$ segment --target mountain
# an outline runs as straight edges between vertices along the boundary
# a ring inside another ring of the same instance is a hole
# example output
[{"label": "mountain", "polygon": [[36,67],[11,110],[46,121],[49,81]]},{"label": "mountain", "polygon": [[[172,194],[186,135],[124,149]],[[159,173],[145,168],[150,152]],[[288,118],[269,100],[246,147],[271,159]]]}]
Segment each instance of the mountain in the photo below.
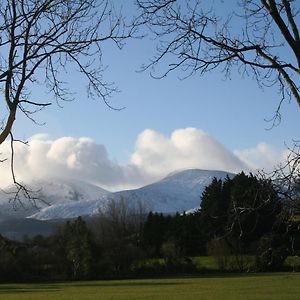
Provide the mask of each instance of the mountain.
[{"label": "mountain", "polygon": [[119,192],[106,194],[100,198],[91,199],[82,201],[62,202],[44,208],[29,217],[41,220],[45,220],[67,218],[74,218],[78,216],[89,216],[97,214],[100,210],[105,210],[107,203],[111,199],[118,201],[122,200],[126,201],[129,205],[139,202],[144,206],[145,210],[166,213],[173,213],[187,211],[200,206],[200,197],[205,187],[210,184],[214,177],[224,179],[227,175],[231,177],[235,175],[222,171],[213,171],[194,169],[190,169],[171,173],[163,179],[157,182],[138,189],[121,191]]},{"label": "mountain", "polygon": [[66,219],[75,218],[79,216],[91,216],[97,214],[101,210],[105,210],[107,202],[111,198],[107,197],[102,197],[95,200],[68,202],[59,203],[46,207],[28,217],[40,220],[62,219]]},{"label": "mountain", "polygon": [[[2,191],[0,191],[0,220],[11,218],[25,218],[37,214],[46,209],[52,207],[59,207],[59,205],[70,206],[74,203],[80,203],[81,207],[85,207],[85,203],[92,201],[100,201],[105,198],[110,194],[110,192],[99,187],[79,180],[51,179],[46,180],[37,180],[24,184],[31,191],[30,195],[39,199],[33,202],[26,199],[24,195],[21,194],[20,201],[12,201],[13,192],[15,191],[13,185]],[[55,218],[54,214],[51,219]]]},{"label": "mountain", "polygon": [[173,172],[163,179],[157,182],[135,190],[128,190],[115,193],[112,195],[116,199],[123,199],[127,201],[140,201],[145,205],[148,210],[165,213],[183,212],[200,206],[200,197],[205,187],[209,185],[214,177],[221,179],[224,179],[227,175],[233,178],[234,174],[222,171],[215,171],[195,169],[190,169],[176,172]]},{"label": "mountain", "polygon": [[35,190],[39,198],[45,202],[38,201],[36,207],[28,204],[28,200],[24,199],[22,201],[26,206],[21,206],[18,202],[18,208],[14,210],[11,203],[7,203],[7,194],[5,203],[2,198],[0,194],[0,213],[1,211],[0,220],[11,218],[28,218],[40,220],[45,220],[74,218],[80,216],[89,216],[97,214],[100,210],[105,210],[108,202],[112,199],[118,201],[122,199],[130,205],[137,202],[142,203],[146,210],[165,213],[173,213],[187,211],[199,206],[200,202],[200,197],[205,187],[212,181],[213,177],[224,179],[227,175],[231,177],[235,175],[222,171],[214,171],[193,169],[174,172],[157,182],[138,189],[128,190],[112,193],[105,190],[97,186],[76,180],[59,180],[55,179],[44,181],[40,180],[34,182],[29,185],[32,190]]}]

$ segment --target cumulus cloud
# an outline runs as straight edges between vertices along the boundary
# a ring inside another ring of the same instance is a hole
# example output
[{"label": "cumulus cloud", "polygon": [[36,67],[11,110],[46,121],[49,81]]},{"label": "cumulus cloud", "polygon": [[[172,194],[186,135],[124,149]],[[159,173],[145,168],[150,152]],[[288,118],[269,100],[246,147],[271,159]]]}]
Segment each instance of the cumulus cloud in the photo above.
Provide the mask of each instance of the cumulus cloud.
[{"label": "cumulus cloud", "polygon": [[[18,181],[30,181],[33,179],[58,178],[71,179],[77,179],[97,184],[114,190],[123,187],[134,187],[138,185],[144,184],[145,180],[141,175],[139,169],[130,164],[126,165],[121,165],[114,161],[110,158],[104,145],[98,144],[89,138],[83,137],[79,138],[69,137],[63,137],[56,140],[51,140],[45,135],[37,135],[30,138],[28,145],[15,143],[14,149],[15,173]],[[3,187],[11,183],[10,156],[10,143],[6,142],[1,145],[0,150],[2,159],[8,158],[1,166],[0,181],[0,186]]]},{"label": "cumulus cloud", "polygon": [[177,169],[194,168],[199,168],[213,170],[224,170],[232,172],[238,172],[244,169],[248,169],[247,165],[213,138],[203,131],[195,128],[176,129],[169,138],[159,133],[152,130],[146,130],[139,135],[137,142],[135,152],[131,158],[131,163],[150,174],[157,176],[164,173],[169,173]]},{"label": "cumulus cloud", "polygon": [[284,161],[287,157],[289,152],[288,150],[279,150],[265,143],[259,143],[256,147],[247,149],[239,150],[235,150],[234,153],[238,158],[244,162],[253,170],[262,170],[270,171],[274,169],[278,165]]},{"label": "cumulus cloud", "polygon": [[[52,141],[47,135],[36,135],[30,138],[28,146],[17,142],[14,147],[15,157],[15,172],[18,180],[29,181],[33,179],[53,178],[78,179],[97,184],[110,190],[138,187],[162,178],[172,171],[180,169],[195,168],[214,170],[223,170],[233,172],[246,171],[256,168],[268,167],[278,161],[283,157],[282,153],[265,144],[260,144],[253,149],[239,150],[232,152],[226,148],[204,131],[195,128],[177,129],[169,137],[155,131],[147,129],[140,134],[137,139],[134,152],[131,156],[129,162],[125,164],[121,164],[110,158],[105,146],[85,137],[78,138],[70,137],[63,137]],[[1,159],[8,158],[8,160],[1,164],[0,183],[2,187],[11,183],[10,158],[10,142],[5,142],[0,147]]]}]

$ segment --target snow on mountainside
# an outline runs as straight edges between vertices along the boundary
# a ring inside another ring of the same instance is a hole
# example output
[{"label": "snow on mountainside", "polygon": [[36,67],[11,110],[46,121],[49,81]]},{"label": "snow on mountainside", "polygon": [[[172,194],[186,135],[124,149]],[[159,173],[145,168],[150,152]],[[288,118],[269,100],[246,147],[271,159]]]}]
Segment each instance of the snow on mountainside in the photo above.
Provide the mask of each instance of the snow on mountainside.
[{"label": "snow on mountainside", "polygon": [[141,201],[145,204],[147,209],[158,212],[167,213],[171,213],[187,211],[196,207],[199,207],[200,203],[200,197],[205,187],[210,184],[214,177],[224,179],[227,175],[233,178],[234,174],[222,171],[215,171],[195,169],[186,170],[177,172],[173,172],[160,181],[144,187],[134,190],[121,191],[113,194],[115,199],[119,199],[123,198],[127,201]]},{"label": "snow on mountainside", "polygon": [[[14,187],[9,187],[3,191],[0,192],[0,219],[15,218],[22,218],[41,213],[44,210],[51,207],[55,207],[58,205],[64,205],[62,209],[72,203],[81,203],[81,207],[83,207],[90,201],[99,201],[107,196],[110,192],[91,184],[77,180],[72,180],[53,179],[49,180],[36,180],[26,184],[26,187],[32,191],[32,196],[39,198],[42,201],[36,201],[36,206],[34,206],[26,199],[22,197],[20,202],[15,202],[15,206],[8,199],[13,196],[6,193],[14,191]],[[55,214],[52,216],[49,218],[55,218]],[[78,212],[79,216],[82,213]]]},{"label": "snow on mountainside", "polygon": [[47,207],[32,215],[29,217],[40,220],[63,219],[70,218],[75,218],[79,216],[89,216],[97,214],[101,210],[105,210],[106,204],[109,198],[107,197],[103,197],[95,200],[84,201],[68,202],[60,203]]},{"label": "snow on mountainside", "polygon": [[37,195],[47,203],[37,202],[38,208],[28,205],[28,200],[22,200],[26,208],[20,207],[16,210],[13,209],[11,204],[7,203],[7,195],[0,195],[0,219],[27,217],[42,220],[72,218],[80,216],[90,216],[98,213],[99,209],[104,210],[110,198],[117,200],[123,199],[129,203],[142,202],[148,211],[153,211],[165,213],[171,213],[187,211],[199,206],[200,202],[200,197],[204,189],[212,180],[215,177],[222,179],[229,175],[230,177],[235,175],[222,171],[213,171],[194,169],[190,169],[171,173],[163,179],[157,182],[135,190],[129,190],[111,193],[99,187],[84,182],[60,180],[36,181],[29,185],[32,190],[40,190]]}]

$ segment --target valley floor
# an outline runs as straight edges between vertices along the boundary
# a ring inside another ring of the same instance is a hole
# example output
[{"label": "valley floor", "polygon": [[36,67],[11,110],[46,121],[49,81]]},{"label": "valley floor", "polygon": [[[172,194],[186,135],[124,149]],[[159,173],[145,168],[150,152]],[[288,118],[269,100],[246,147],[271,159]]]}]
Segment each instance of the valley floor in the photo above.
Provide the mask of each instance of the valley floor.
[{"label": "valley floor", "polygon": [[256,274],[228,275],[191,278],[155,279],[131,280],[95,281],[41,284],[0,284],[0,299],[11,300],[21,299],[24,300],[52,299],[63,300],[92,300],[96,299],[107,300],[115,300],[154,299],[161,300],[165,299],[180,300],[200,299],[211,300],[262,300],[266,299],[271,300],[298,300],[300,296],[300,273],[270,273],[268,274]]}]

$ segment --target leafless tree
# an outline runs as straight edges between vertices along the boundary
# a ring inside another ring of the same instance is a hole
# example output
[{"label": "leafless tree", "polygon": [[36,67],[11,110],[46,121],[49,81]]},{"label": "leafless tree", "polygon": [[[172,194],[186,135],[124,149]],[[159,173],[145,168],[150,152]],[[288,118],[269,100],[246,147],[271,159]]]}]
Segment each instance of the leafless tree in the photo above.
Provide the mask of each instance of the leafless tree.
[{"label": "leafless tree", "polygon": [[[281,98],[278,103],[277,109],[273,119],[274,125],[280,120],[280,109],[284,100],[294,99],[300,107],[299,81],[300,65],[299,2],[294,0],[236,0],[236,10],[226,16],[220,16],[216,13],[218,5],[227,5],[226,1],[174,0],[136,0],[140,13],[138,19],[140,25],[147,27],[157,40],[157,51],[150,63],[143,66],[143,70],[151,69],[152,76],[161,78],[178,69],[182,72],[183,78],[196,74],[202,75],[216,69],[221,70],[228,78],[233,69],[237,70],[241,75],[253,77],[260,87],[277,87]],[[158,71],[159,65],[164,67]]]},{"label": "leafless tree", "polygon": [[[15,141],[12,129],[18,113],[23,113],[35,123],[34,113],[50,105],[55,101],[60,105],[62,101],[73,100],[74,96],[68,87],[66,80],[67,74],[77,70],[82,76],[87,85],[88,96],[102,99],[109,106],[109,97],[117,88],[103,79],[103,72],[105,68],[102,58],[103,43],[113,43],[121,49],[125,40],[134,35],[134,26],[127,26],[121,15],[109,0],[1,0],[0,5],[0,88],[2,93],[3,101],[2,119],[2,125],[0,129],[0,144],[10,137],[12,142],[12,169],[13,181],[18,186],[18,191],[26,194],[26,190],[17,181],[13,171],[13,142]],[[32,90],[37,87],[50,94],[53,101],[46,102],[42,99],[33,98]]]},{"label": "leafless tree", "polygon": [[288,149],[288,154],[284,162],[278,165],[273,172],[266,174],[262,174],[262,176],[266,176],[272,179],[274,186],[283,199],[285,199],[285,204],[287,208],[288,217],[292,220],[300,213],[300,142],[295,141],[293,147]]},{"label": "leafless tree", "polygon": [[300,221],[299,217],[300,213],[300,141],[294,141],[293,147],[288,149],[289,153],[285,161],[278,166],[274,171],[268,174],[264,174],[262,175],[271,178],[271,179],[275,188],[282,199],[283,209],[282,213],[281,220],[285,226],[285,230],[289,240],[290,255],[296,256],[299,255],[299,250],[298,246],[295,246],[297,240],[299,240],[300,226]]},{"label": "leafless tree", "polygon": [[129,233],[132,235],[140,236],[142,228],[149,210],[147,206],[144,202],[140,200],[131,199],[129,200],[121,197],[118,199],[109,199],[104,209],[99,211],[99,219],[106,220],[110,223],[110,228],[115,232],[110,236],[115,235],[118,239],[125,235]]},{"label": "leafless tree", "polygon": [[121,197],[117,199],[110,198],[105,206],[99,210],[99,214],[95,215],[94,222],[91,223],[91,227],[98,242],[104,248],[104,257],[113,264],[112,269],[117,272],[120,272],[124,269],[128,269],[133,262],[143,257],[143,253],[140,248],[142,230],[147,216],[148,211],[146,204],[141,201],[129,200]]}]

